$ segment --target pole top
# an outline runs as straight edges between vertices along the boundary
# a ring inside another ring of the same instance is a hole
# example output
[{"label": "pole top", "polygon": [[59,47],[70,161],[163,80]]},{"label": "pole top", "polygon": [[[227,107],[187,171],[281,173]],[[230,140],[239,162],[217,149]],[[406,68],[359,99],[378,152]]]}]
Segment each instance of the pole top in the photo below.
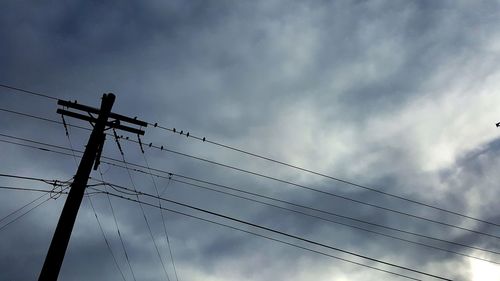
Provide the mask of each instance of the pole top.
[{"label": "pole top", "polygon": [[106,94],[107,93],[103,94],[103,100],[104,98],[109,99],[113,101],[115,100],[116,96],[112,93],[108,93]]}]

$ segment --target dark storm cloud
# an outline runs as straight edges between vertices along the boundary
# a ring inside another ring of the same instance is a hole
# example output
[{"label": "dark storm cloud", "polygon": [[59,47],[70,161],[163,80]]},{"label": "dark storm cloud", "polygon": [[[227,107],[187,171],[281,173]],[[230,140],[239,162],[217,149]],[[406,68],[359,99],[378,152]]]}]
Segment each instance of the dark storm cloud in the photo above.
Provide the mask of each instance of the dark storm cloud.
[{"label": "dark storm cloud", "polygon": [[[7,1],[0,13],[0,78],[4,82],[97,106],[101,92],[116,92],[115,111],[179,128],[332,174],[358,180],[380,189],[495,221],[498,210],[493,199],[497,197],[498,142],[481,122],[493,116],[488,106],[499,99],[479,93],[495,87],[487,78],[495,75],[498,56],[497,42],[498,4],[442,1],[395,2],[383,1],[264,1],[260,2],[152,1],[145,3],[82,1],[39,3],[27,1]],[[350,280],[372,280],[374,276],[387,277],[300,251],[172,214],[168,215],[168,227],[180,275],[183,280],[231,279],[278,280],[287,278],[309,280],[344,276]],[[172,198],[378,258],[415,266],[459,280],[472,279],[468,261],[451,255],[414,246],[248,202],[158,179],[157,186]],[[152,150],[147,150],[148,160],[153,167],[206,179],[369,221],[495,249],[497,241],[461,233],[325,196]],[[429,210],[272,165],[206,145],[195,146],[181,138],[150,129],[143,139],[197,155],[376,204],[427,216]],[[5,234],[12,243],[2,243],[0,279],[36,279],[62,203],[61,198],[42,215],[19,223]],[[120,280],[87,203],[83,204],[60,280]],[[138,206],[112,199],[133,267],[142,280],[160,280],[163,273]],[[6,145],[2,171],[36,176],[69,178],[74,172],[74,160]],[[1,123],[2,132],[68,146],[62,126],[54,126],[5,114]],[[2,106],[56,119],[54,102],[6,94],[0,97]],[[122,269],[130,277],[106,199],[95,195],[94,202]],[[145,208],[162,253],[167,257],[160,215],[156,209]],[[127,172],[102,164],[106,179],[131,187]],[[484,231],[497,230],[444,214],[432,213],[434,218]],[[133,180],[139,189],[154,193],[151,177],[133,173]],[[123,143],[128,161],[144,164],[139,147]],[[2,198],[2,214],[27,201],[10,195]],[[73,128],[71,135],[74,148],[82,149],[88,134]],[[105,154],[120,158],[113,139],[107,139]],[[459,137],[443,125],[464,131]],[[451,152],[432,148],[447,143]],[[478,119],[462,114],[466,110],[476,114]],[[453,276],[448,269],[460,267]],[[166,202],[168,208],[183,209]],[[471,139],[465,145],[462,135]]]}]

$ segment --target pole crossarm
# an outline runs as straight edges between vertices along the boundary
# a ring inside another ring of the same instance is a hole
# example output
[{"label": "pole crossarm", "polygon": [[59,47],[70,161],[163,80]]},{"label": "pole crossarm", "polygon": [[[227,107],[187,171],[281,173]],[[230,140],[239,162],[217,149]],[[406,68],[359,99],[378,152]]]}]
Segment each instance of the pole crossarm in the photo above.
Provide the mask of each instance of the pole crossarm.
[{"label": "pole crossarm", "polygon": [[[101,111],[100,110],[96,108],[80,104],[78,104],[75,100],[75,102],[60,100],[58,100],[58,105],[65,106],[63,107],[71,108],[92,113],[97,114]],[[138,120],[136,119],[138,118],[132,118],[111,112],[109,115],[110,118],[114,118],[114,119],[133,124],[143,127],[147,127],[148,123],[144,121]]]},{"label": "pole crossarm", "polygon": [[[107,121],[106,124],[109,128],[113,128],[125,131],[136,134],[143,135],[145,134],[144,130],[142,130],[123,125],[121,125],[121,123],[119,119],[114,120],[116,121]],[[57,109],[57,113],[60,114],[82,120],[87,121],[94,124],[97,122],[97,118],[73,112],[63,109]]]}]

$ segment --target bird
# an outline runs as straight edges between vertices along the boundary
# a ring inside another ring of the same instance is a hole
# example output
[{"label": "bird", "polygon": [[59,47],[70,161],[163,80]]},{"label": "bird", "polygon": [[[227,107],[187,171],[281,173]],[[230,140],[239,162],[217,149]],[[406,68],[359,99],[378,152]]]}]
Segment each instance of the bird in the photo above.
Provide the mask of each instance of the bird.
[{"label": "bird", "polygon": [[183,130],[181,130],[180,133],[181,136],[183,134]]},{"label": "bird", "polygon": [[205,142],[206,138],[204,136],[202,140],[204,141],[202,142]]},{"label": "bird", "polygon": [[174,128],[173,127],[173,132],[176,133],[176,129]]},{"label": "bird", "polygon": [[150,143],[149,146],[150,148],[152,145],[152,143]]},{"label": "bird", "polygon": [[187,132],[186,136],[189,137],[189,132]]},{"label": "bird", "polygon": [[161,147],[161,150],[163,150],[163,144]]}]

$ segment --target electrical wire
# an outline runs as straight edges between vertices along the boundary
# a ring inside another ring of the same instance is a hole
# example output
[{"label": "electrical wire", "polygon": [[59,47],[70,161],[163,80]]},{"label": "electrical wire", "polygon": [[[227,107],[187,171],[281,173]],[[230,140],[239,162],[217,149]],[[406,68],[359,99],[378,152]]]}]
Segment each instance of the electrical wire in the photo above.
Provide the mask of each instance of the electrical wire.
[{"label": "electrical wire", "polygon": [[[191,180],[197,182],[203,183],[246,194],[285,204],[313,211],[320,213],[337,217],[361,223],[407,234],[436,241],[490,253],[500,255],[500,252],[495,251],[451,241],[417,233],[388,226],[367,221],[344,215],[315,208],[268,196],[263,195],[232,187],[190,177],[174,173],[163,171],[163,173],[168,174],[168,177],[156,174],[152,174],[157,177],[167,179],[170,181],[180,182],[197,187],[211,190],[211,188],[206,187],[173,179],[173,176]],[[359,227],[326,219],[322,217],[321,218],[331,222],[371,232],[375,232],[374,231]],[[148,175],[148,172],[138,169],[129,167],[130,170]],[[125,168],[114,163],[104,161],[103,163],[120,168]],[[400,240],[419,244],[421,243],[397,237],[392,237],[394,238]],[[266,205],[269,204],[284,209],[289,209],[269,203],[265,203],[261,201],[255,200],[257,202],[261,202]],[[241,197],[227,192],[218,191],[218,192],[227,194],[232,196]],[[114,187],[108,183],[100,183],[106,185],[112,188]],[[303,214],[313,217],[319,217],[306,213]],[[380,233],[379,234],[389,237],[393,236]],[[424,244],[433,249],[435,246]],[[254,199],[243,197],[253,202]],[[296,212],[296,210],[290,209],[291,212]],[[127,163],[130,165],[137,165],[132,163]],[[127,193],[124,191],[119,191],[122,193]],[[485,259],[485,261],[495,262]],[[443,249],[443,250],[447,251],[449,250]]]},{"label": "electrical wire", "polygon": [[[500,227],[500,224],[477,218],[458,212],[439,207],[423,202],[401,196],[364,185],[355,183],[351,181],[328,175],[282,161],[274,159],[231,146],[210,140],[190,134],[189,137],[194,139],[228,149],[268,161],[295,169],[343,183],[351,186],[360,188],[388,196],[416,204],[451,214],[487,224]],[[33,115],[22,113],[0,108],[1,111],[3,111],[26,116],[50,122],[59,123],[59,122],[45,118],[39,117]],[[32,94],[43,96],[57,100],[57,98],[9,86],[0,84],[0,86]],[[148,125],[181,135],[174,129],[172,129],[153,123],[148,122]],[[82,129],[89,130],[91,129],[79,126],[73,126]],[[153,147],[157,149],[163,148],[163,146],[159,147]],[[165,150],[173,153],[177,153],[173,151]],[[126,141],[134,141],[128,139]],[[238,171],[242,172],[244,171],[240,170]]]},{"label": "electrical wire", "polygon": [[[266,231],[311,244],[332,250],[374,262],[390,266],[396,268],[438,279],[452,281],[449,279],[425,272],[408,267],[402,266],[389,262],[383,261],[379,259],[373,258],[360,254],[356,253],[318,242],[295,235],[253,223],[226,215],[187,204],[161,197],[159,197],[161,200],[184,207],[201,212],[225,219],[227,220],[246,225]],[[141,195],[152,198],[159,199],[155,195],[143,192],[140,192]],[[138,200],[143,204],[159,208],[159,206],[143,201]],[[137,200],[122,196],[121,198],[132,201],[136,201]],[[122,187],[121,188],[128,190],[128,188]],[[117,195],[109,194],[115,196]]]},{"label": "electrical wire", "polygon": [[[434,222],[441,225],[450,227],[478,234],[491,237],[493,238],[500,239],[500,236],[471,229],[454,225],[448,223],[436,221],[432,221]],[[160,172],[167,174],[174,174],[169,172],[162,170],[154,168],[149,168],[152,170]],[[128,162],[129,165],[141,168],[147,168],[147,167],[137,164]],[[115,159],[107,157],[103,157],[103,158],[114,161],[118,161]],[[427,221],[427,219],[425,218],[420,218],[422,219]],[[112,163],[107,162],[107,164],[111,164],[112,166]],[[187,177],[185,178],[190,178],[188,177]]]},{"label": "electrical wire", "polygon": [[[32,145],[31,145],[5,140],[0,139],[0,142],[5,143],[31,148],[39,150],[46,152],[49,152],[62,155],[68,156],[72,156],[72,154],[54,150],[45,148],[43,147],[39,147]],[[74,151],[77,152],[79,151]]]},{"label": "electrical wire", "polygon": [[[202,211],[214,215],[238,222],[247,224],[257,228],[261,228],[261,229],[276,233],[316,245],[326,247],[335,250],[350,254],[353,254],[353,253],[316,242],[309,240],[296,236],[284,233],[268,228],[254,224],[249,223],[244,221],[220,214],[184,204],[163,198],[158,197],[157,198],[162,200],[200,211]],[[367,257],[358,254],[354,254],[356,256],[388,265],[414,272],[422,274],[436,278],[444,280],[449,280],[444,278],[423,272],[409,268],[396,265],[390,263]],[[142,195],[148,196],[153,198],[156,196],[135,190],[133,192],[138,192]],[[31,208],[27,213],[34,209],[35,208]],[[108,192],[104,191],[102,192],[108,194]],[[142,201],[137,203],[142,204]],[[40,204],[34,207],[37,208]],[[138,199],[137,197],[137,201],[141,201]]]},{"label": "electrical wire", "polygon": [[[404,200],[414,203],[422,205],[439,210],[462,216],[471,219],[498,226],[500,225],[481,220],[465,215],[429,205],[416,201],[395,195],[388,193],[375,189],[360,185],[351,182],[336,178],[332,177],[319,173],[303,168],[268,158],[241,150],[243,152],[249,155],[253,155],[260,158],[277,163],[301,170],[307,172],[342,182],[348,184],[373,191]],[[34,92],[28,91],[13,87],[5,85],[0,84],[1,87],[3,87],[43,97],[57,100],[57,98],[41,94]],[[210,141],[210,143],[221,145],[217,143]],[[237,149],[231,148],[235,151]],[[371,207],[377,207],[376,205]],[[220,165],[222,163],[217,163]],[[202,140],[205,141],[205,138]],[[232,148],[227,146],[225,147]],[[155,125],[156,128],[156,122]],[[73,151],[73,149],[70,150]]]},{"label": "electrical wire", "polygon": [[[358,219],[351,217],[338,214],[310,207],[279,199],[262,195],[251,193],[247,191],[243,191],[222,185],[201,180],[176,174],[176,176],[201,182],[216,186],[237,190],[244,193],[251,194],[264,198],[274,200],[278,202],[284,203],[303,208],[308,209],[322,213],[339,217],[354,221],[395,231],[416,236],[425,238],[437,241],[478,250],[488,252],[495,254],[500,254],[500,253],[490,250],[465,244],[416,233],[409,231],[387,226],[363,220]],[[55,151],[48,149],[42,149],[38,147],[8,141],[0,140],[0,142],[4,142],[8,143],[41,150],[45,152],[53,152],[64,155],[68,156],[72,156],[71,154],[62,152]],[[126,167],[117,164],[105,161],[102,161],[102,163],[122,168]],[[171,175],[175,174],[153,168],[150,169]],[[128,165],[145,168],[146,167],[133,163],[127,162]],[[130,170],[138,172],[147,173],[143,171],[135,168],[129,168]],[[137,195],[137,193],[135,192],[128,195]],[[119,160],[113,159],[113,161],[122,162]],[[167,179],[171,179],[170,175]],[[157,175],[155,175],[161,177],[163,176]]]},{"label": "electrical wire", "polygon": [[[179,280],[175,263],[171,245],[170,240],[167,229],[164,214],[162,209],[159,209],[162,221],[163,228],[166,238],[167,246],[172,264],[173,269],[176,280],[177,281]],[[148,162],[146,157],[144,153],[142,153],[145,162],[148,169],[148,172],[151,177],[152,182],[157,196],[160,197],[159,191],[156,182],[155,178],[152,173]],[[160,198],[158,200],[159,206],[162,207]],[[117,138],[117,142],[118,144],[118,140]]]},{"label": "electrical wire", "polygon": [[[336,256],[316,250],[308,248],[282,240],[240,228],[219,222],[218,222],[204,218],[190,214],[175,210],[164,207],[161,207],[164,210],[176,214],[192,218],[198,220],[235,230],[256,236],[290,246],[308,251],[339,260],[349,263],[357,265],[375,270],[387,273],[397,276],[413,280],[417,280],[422,281],[421,279],[418,279],[405,275],[387,270],[381,269],[376,267],[353,261]],[[116,194],[109,193],[108,195],[122,199],[137,203],[135,199],[130,198],[126,197]],[[160,208],[160,207],[156,205],[146,202],[142,202],[146,205],[151,207]]]},{"label": "electrical wire", "polygon": [[[235,230],[256,236],[290,246],[308,251],[339,260],[349,263],[379,271],[408,279],[422,281],[421,279],[418,279],[405,275],[387,270],[381,269],[376,267],[353,261],[336,256],[316,250],[308,248],[282,240],[240,228],[226,224],[189,214],[179,211],[163,207],[161,209],[169,212],[188,217],[198,220]],[[136,202],[136,200],[130,198],[115,194],[109,193],[108,195],[116,197],[133,202]],[[159,208],[161,207],[145,202],[143,203],[151,207]]]},{"label": "electrical wire", "polygon": [[[477,218],[458,212],[449,210],[429,204],[382,191],[363,185],[358,184],[345,180],[327,175],[294,165],[284,162],[263,156],[240,149],[219,143],[202,138],[191,134],[189,137],[205,142],[213,144],[256,157],[290,167],[299,170],[341,182],[349,185],[366,189],[413,203],[462,217],[487,224],[496,226],[500,226],[500,224]],[[28,114],[0,108],[0,111],[3,111],[21,115],[37,119],[54,123],[63,124],[60,122]],[[157,124],[147,123],[154,127],[161,128],[176,134],[180,134],[174,130],[162,126]],[[173,153],[178,153],[175,151],[166,149],[162,146],[151,145],[150,148],[158,149]],[[87,130],[91,130],[88,128],[73,125],[72,127]],[[130,142],[138,142],[127,138],[120,137],[120,138]],[[182,156],[191,157],[191,155],[181,153]]]},{"label": "electrical wire", "polygon": [[[58,121],[51,119],[30,114],[12,110],[3,108],[0,108],[0,111],[22,116],[27,117],[38,120],[48,122],[55,124],[59,124],[63,125],[63,122]],[[68,126],[84,130],[91,131],[92,129],[85,127],[77,125],[69,125],[68,123]]]},{"label": "electrical wire", "polygon": [[[203,142],[208,143],[227,149],[248,155],[257,158],[304,172],[349,185],[350,186],[363,189],[408,202],[429,208],[469,219],[487,224],[500,227],[499,223],[489,221],[473,217],[466,214],[450,210],[427,203],[385,191],[365,185],[356,183],[348,180],[332,176],[295,165],[268,157],[242,149],[206,139],[206,137],[201,137],[189,134],[188,138],[195,139]],[[178,131],[162,126],[157,123],[148,123],[148,125],[165,130],[180,136],[182,135]]]},{"label": "electrical wire", "polygon": [[0,173],[0,177],[4,177],[20,179],[36,181],[42,182],[53,186],[63,186],[65,185],[61,183],[68,183],[60,180],[51,180],[40,178],[23,176],[8,174]]},{"label": "electrical wire", "polygon": [[[305,186],[296,184],[291,182],[272,177],[220,163],[210,160],[169,149],[162,146],[153,145],[150,142],[149,148],[157,149],[190,158],[231,169],[283,183],[297,187],[302,188],[350,201],[360,204],[369,206],[417,219],[422,219],[431,222],[445,225],[451,227],[455,227],[455,225],[449,224],[400,211],[380,206],[351,198]],[[269,158],[248,152],[248,154],[266,160],[274,162],[313,174],[339,181],[350,185],[363,188],[374,191],[403,200],[448,213],[487,224],[496,226],[500,226],[500,224],[473,217],[468,215],[438,207],[432,205],[385,192],[345,180],[333,177],[310,170]],[[52,120],[10,110],[2,109],[0,107],[0,110],[12,113],[26,116],[55,123],[63,123]],[[190,137],[225,147],[225,145],[214,142],[195,136],[191,134]],[[154,127],[165,129],[176,133],[173,129],[169,129],[160,125],[148,123]],[[131,139],[120,137],[120,138],[130,142],[139,143]],[[81,129],[90,130],[88,128],[77,126],[72,126]],[[244,150],[233,148],[236,151],[244,152]]]},{"label": "electrical wire", "polygon": [[[139,203],[140,209],[142,213],[144,219],[149,233],[151,237],[152,241],[161,264],[164,272],[168,280],[170,281],[170,279],[164,263],[153,234],[152,231],[150,224],[147,218],[143,207],[141,203]],[[131,173],[127,166],[127,162],[124,155],[123,151],[120,151],[121,156],[122,158],[122,162],[125,166],[125,168],[129,177],[130,182],[133,187],[133,192],[134,192],[138,193],[135,195],[137,200],[139,201],[139,192],[136,187]]]},{"label": "electrical wire", "polygon": [[[12,190],[23,191],[41,192],[46,193],[65,194],[67,194],[66,192],[50,190],[39,189],[31,188],[25,188],[6,186],[0,186],[0,189]],[[0,221],[1,221],[4,219],[2,218]],[[36,201],[35,199],[34,201]]]},{"label": "electrical wire", "polygon": [[[106,185],[104,185],[105,192],[111,211],[111,212],[117,232],[122,248],[123,249],[125,258],[134,281],[136,281],[136,279],[135,274],[131,265],[129,257],[121,234],[117,220],[113,206],[108,192],[106,189]],[[100,167],[98,167],[98,171],[103,182],[104,181],[104,177]]]},{"label": "electrical wire", "polygon": [[[327,191],[322,190],[293,182],[288,180],[281,179],[271,176],[265,175],[261,173],[251,171],[204,158],[195,156],[185,153],[164,148],[160,150],[186,157],[222,167],[234,170],[270,180],[277,182],[286,184],[295,187],[315,192],[344,200],[363,205],[375,208],[400,215],[441,225],[474,233],[488,236],[493,238],[500,239],[500,236],[490,234],[477,231],[471,229],[425,217],[394,209],[375,204]],[[160,147],[151,145],[159,150]]]},{"label": "electrical wire", "polygon": [[74,148],[72,143],[68,126],[70,124],[67,124],[64,118],[64,115],[61,114],[62,122],[65,132],[71,151],[74,160],[75,166],[75,168],[78,169],[78,161],[74,151]]},{"label": "electrical wire", "polygon": [[46,98],[54,100],[58,100],[58,98],[44,94],[37,92],[27,90],[19,88],[4,84],[0,84],[0,88],[1,87],[13,90],[18,93],[23,93]]},{"label": "electrical wire", "polygon": [[[98,217],[97,213],[95,209],[91,198],[89,196],[88,199],[92,210],[96,219],[97,224],[104,239],[106,245],[114,261],[114,263],[119,272],[120,273],[123,280],[126,281],[125,277],[123,272],[118,264],[117,260],[113,252],[110,244],[107,238],[103,229],[100,221]],[[86,191],[85,191],[86,193],[88,192]]]},{"label": "electrical wire", "polygon": [[[415,236],[459,246],[500,255],[500,252],[495,251],[447,240],[421,234],[396,228],[359,219],[352,217],[307,206],[269,196],[264,195],[248,191],[241,188],[236,188],[191,177],[165,171],[160,171],[163,173],[168,174],[168,177],[152,173],[154,176],[172,181],[180,182],[205,189],[212,189],[210,188],[173,179],[174,176],[205,184],[214,186],[229,190],[254,196],[300,208],[310,210],[316,212],[341,218],[365,224]],[[145,174],[149,173],[139,169],[128,167],[133,171]],[[121,168],[125,167],[109,162],[103,162],[109,165]],[[241,197],[227,192],[218,191],[218,192],[227,194],[232,196]],[[357,229],[357,226],[348,225]],[[282,207],[272,204],[271,205],[281,208]],[[132,163],[127,163],[130,165],[137,165]],[[246,197],[249,200],[255,200]],[[110,183],[102,183],[108,185]],[[291,211],[296,212],[292,208]],[[263,204],[269,204],[268,202]]]},{"label": "electrical wire", "polygon": [[435,246],[402,238],[388,234],[372,230],[365,228],[344,223],[336,221],[319,216],[288,208],[272,204],[254,199],[238,195],[204,186],[183,181],[174,179],[172,181],[196,188],[208,190],[219,193],[253,202],[272,207],[318,219],[332,223],[364,231],[370,233],[382,236],[389,238],[398,240],[416,245],[421,246],[432,249],[446,252],[465,257],[483,261],[495,264],[500,265],[500,262],[493,261],[488,259],[482,258],[459,252]]},{"label": "electrical wire", "polygon": [[12,220],[0,227],[0,231],[4,229],[11,224],[17,221],[37,208],[48,201],[52,199],[50,196],[49,198],[48,198],[37,204],[33,207],[29,209],[25,212],[20,215],[14,219]]},{"label": "electrical wire", "polygon": [[[0,223],[11,216],[19,212],[28,206],[39,200],[48,194],[46,193],[45,193],[40,196],[36,198],[22,206],[11,212],[0,219]],[[25,190],[24,188],[22,189],[12,187],[2,186],[1,189],[21,190]]]},{"label": "electrical wire", "polygon": [[[226,167],[230,167],[231,169],[240,170],[250,174],[269,179],[279,182],[288,184],[289,185],[317,192],[323,194],[368,206],[413,218],[457,229],[468,232],[486,236],[500,240],[500,236],[475,230],[468,228],[428,218],[389,208],[366,202],[348,197],[325,191],[313,188],[300,184],[253,172],[228,165],[219,163],[214,161],[202,158],[179,152],[173,151],[174,153],[187,156],[188,157]],[[35,143],[70,151],[71,149],[61,146],[49,144],[3,134],[0,134],[2,136],[19,140]],[[117,161],[121,161],[109,157],[101,156],[102,158]],[[168,151],[164,147],[162,151]],[[80,150],[76,152],[82,153]]]}]

